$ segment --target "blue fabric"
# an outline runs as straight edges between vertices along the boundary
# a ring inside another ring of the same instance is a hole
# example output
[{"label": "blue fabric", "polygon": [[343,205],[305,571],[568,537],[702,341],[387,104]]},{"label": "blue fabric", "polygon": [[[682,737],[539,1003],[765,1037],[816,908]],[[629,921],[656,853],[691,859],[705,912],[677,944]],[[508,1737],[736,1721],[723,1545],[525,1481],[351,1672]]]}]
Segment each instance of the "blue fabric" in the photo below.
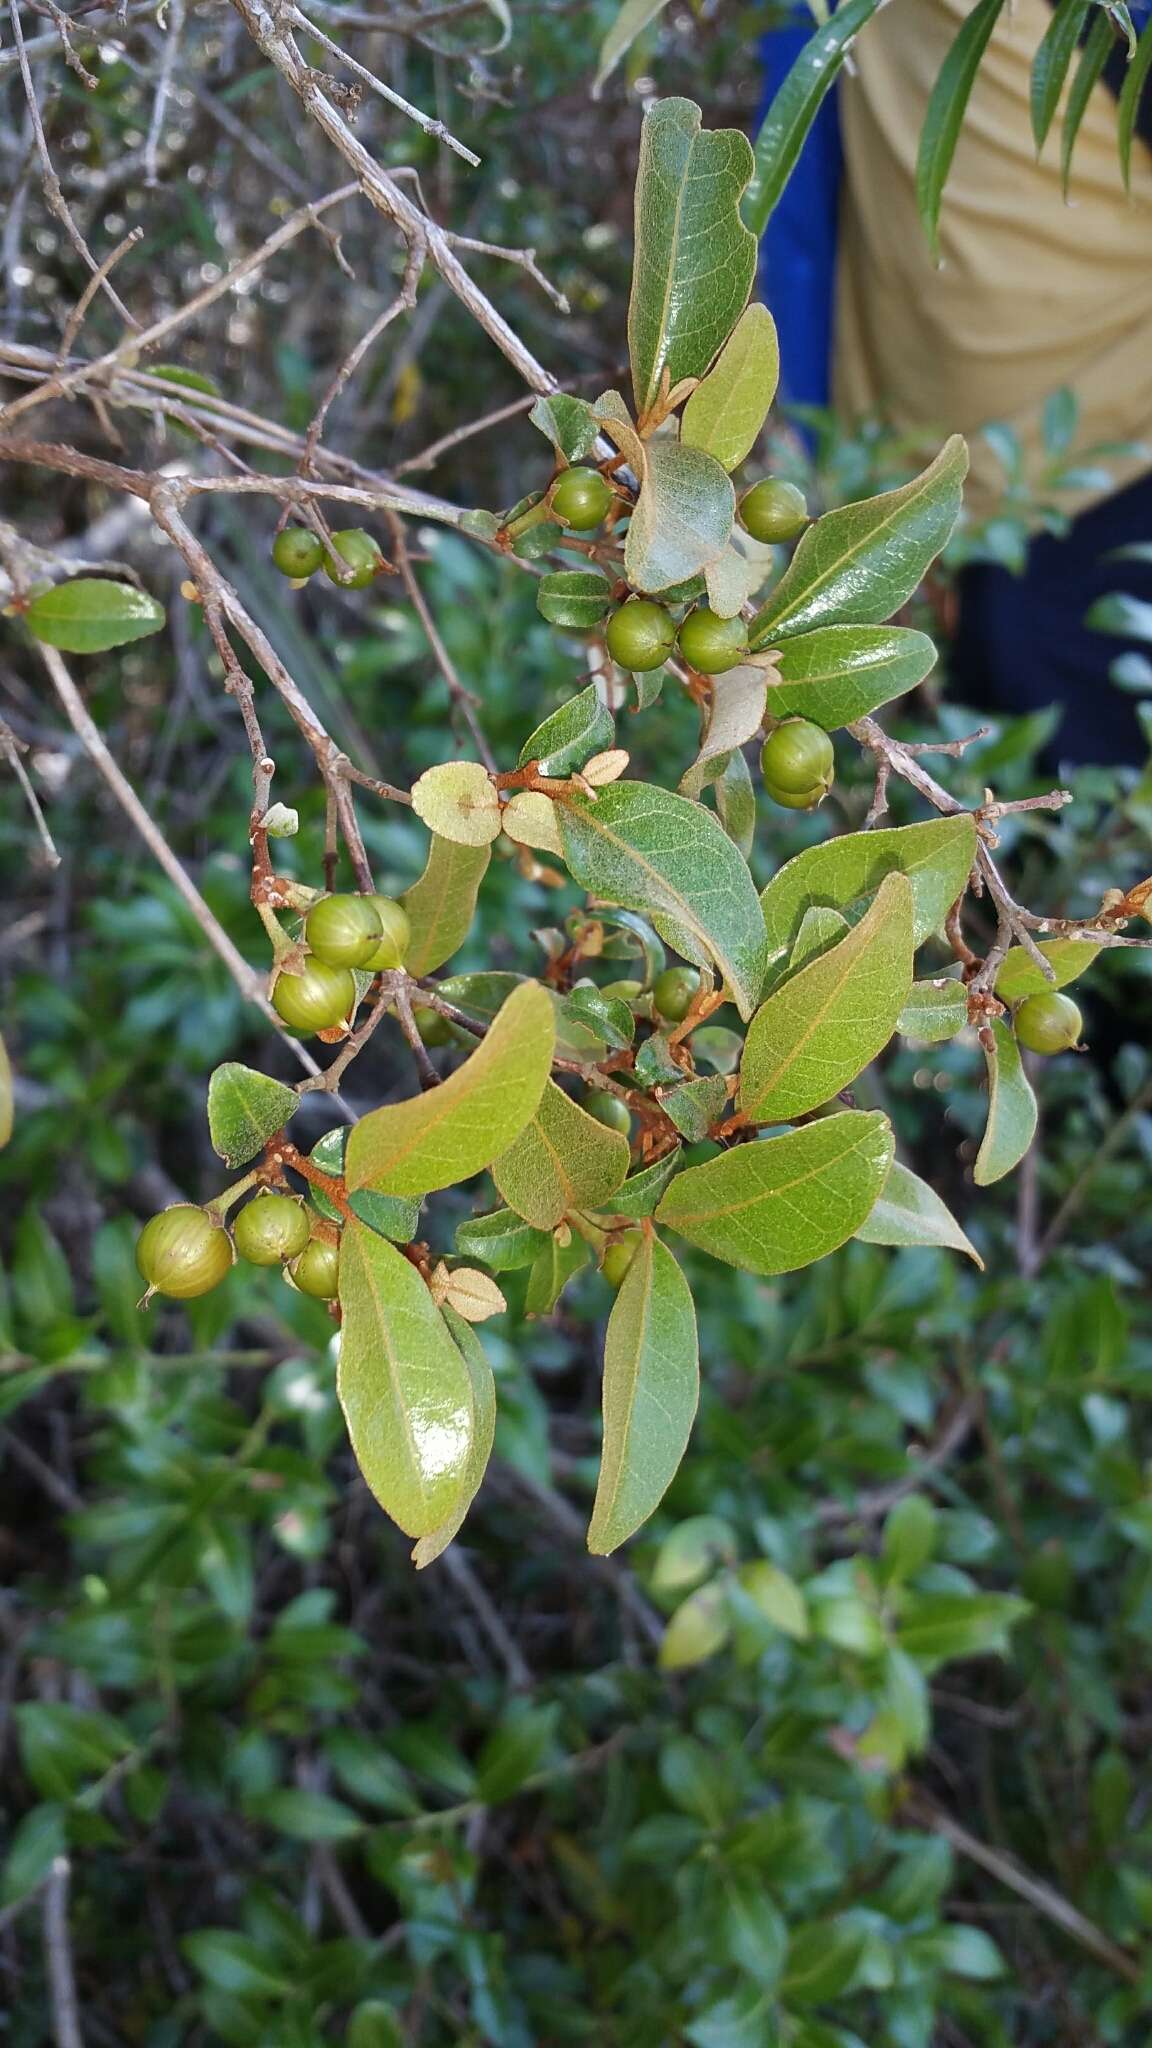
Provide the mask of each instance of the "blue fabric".
[{"label": "blue fabric", "polygon": [[[838,211],[843,155],[835,87],[825,97],[761,242],[761,286],[778,326],[781,355],[781,396],[785,404],[827,405],[830,397]],[[794,21],[761,37],[764,88],[760,120],[815,28],[806,5]]]}]

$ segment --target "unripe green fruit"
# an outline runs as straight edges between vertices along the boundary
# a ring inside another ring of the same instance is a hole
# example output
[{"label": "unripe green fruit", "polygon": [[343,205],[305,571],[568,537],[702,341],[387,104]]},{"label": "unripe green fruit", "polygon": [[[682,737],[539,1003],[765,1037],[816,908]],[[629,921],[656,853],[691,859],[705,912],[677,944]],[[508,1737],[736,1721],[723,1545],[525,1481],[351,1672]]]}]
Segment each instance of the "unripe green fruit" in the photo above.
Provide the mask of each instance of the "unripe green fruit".
[{"label": "unripe green fruit", "polygon": [[638,979],[624,978],[604,984],[601,992],[604,996],[620,999],[626,1003],[630,1003],[643,994],[643,985]]},{"label": "unripe green fruit", "polygon": [[1070,1603],[1075,1583],[1075,1571],[1064,1545],[1056,1538],[1051,1538],[1030,1554],[1024,1563],[1021,1574],[1021,1586],[1026,1597],[1041,1607],[1059,1611],[1067,1608]]},{"label": "unripe green fruit", "polygon": [[753,538],[764,543],[783,543],[795,538],[810,521],[804,495],[795,485],[781,478],[767,477],[752,487],[741,500],[738,512],[740,523]]},{"label": "unripe green fruit", "polygon": [[136,1258],[139,1271],[150,1289],[173,1299],[193,1299],[208,1292],[222,1281],[233,1265],[232,1246],[226,1231],[212,1221],[203,1209],[191,1204],[178,1204],[149,1219],[137,1241]]},{"label": "unripe green fruit", "polygon": [[271,1002],[284,1023],[297,1034],[308,1035],[332,1027],[349,1016],[356,1002],[356,985],[350,969],[334,967],[316,958],[309,958],[300,973],[282,973],[277,977]]},{"label": "unripe green fruit", "polygon": [[383,895],[375,894],[363,899],[375,910],[381,926],[382,936],[366,963],[368,969],[374,972],[396,969],[401,965],[411,937],[410,921],[402,905],[394,899]]},{"label": "unripe green fruit", "polygon": [[286,576],[296,579],[309,578],[321,565],[324,558],[323,544],[319,536],[307,528],[289,525],[274,537],[271,551],[274,564]]},{"label": "unripe green fruit", "polygon": [[670,966],[662,971],[653,985],[652,998],[655,1009],[668,1022],[679,1023],[686,1017],[700,986],[701,977],[699,971],[688,966]]},{"label": "unripe green fruit", "polygon": [[687,664],[698,672],[711,675],[723,673],[738,665],[748,652],[747,626],[739,616],[724,619],[702,604],[688,614],[680,626],[678,638],[679,650]]},{"label": "unripe green fruit", "polygon": [[431,1008],[421,1006],[413,1009],[413,1018],[423,1042],[427,1047],[442,1047],[453,1042],[452,1027],[449,1020]]},{"label": "unripe green fruit", "polygon": [[607,625],[605,636],[609,654],[620,666],[633,672],[644,673],[660,667],[672,652],[676,637],[675,623],[665,607],[646,599],[631,599],[612,614]]},{"label": "unripe green fruit", "polygon": [[328,966],[350,968],[367,968],[381,943],[383,926],[373,897],[348,894],[337,894],[320,899],[308,912],[305,924],[305,939],[315,958]]},{"label": "unripe green fruit", "polygon": [[318,1299],[334,1299],[338,1291],[339,1257],[338,1247],[318,1238],[312,1238],[301,1253],[290,1265],[288,1269],[294,1283],[301,1292]]},{"label": "unripe green fruit", "polygon": [[613,493],[609,483],[595,470],[583,467],[573,467],[562,473],[552,490],[551,509],[554,518],[576,531],[589,531],[600,525],[612,503]]},{"label": "unripe green fruit", "polygon": [[585,1097],[583,1106],[588,1114],[607,1128],[626,1134],[631,1130],[631,1116],[625,1102],[605,1091],[593,1090]]},{"label": "unripe green fruit", "polygon": [[643,1233],[637,1229],[628,1231],[608,1245],[602,1260],[601,1271],[609,1286],[616,1290],[621,1286],[642,1240]]},{"label": "unripe green fruit", "polygon": [[325,554],[324,567],[329,579],[347,589],[360,589],[368,586],[384,566],[384,558],[377,542],[365,529],[346,529],[332,534],[332,547],[335,553],[346,566],[343,574],[338,572],[329,555]]},{"label": "unripe green fruit", "polygon": [[272,1266],[284,1263],[300,1254],[308,1243],[310,1230],[309,1218],[301,1202],[287,1195],[265,1192],[257,1196],[241,1210],[234,1221],[232,1235],[237,1252],[248,1262],[258,1266]]},{"label": "unripe green fruit", "polygon": [[1033,1052],[1044,1055],[1053,1055],[1070,1049],[1079,1042],[1082,1026],[1082,1017],[1079,1008],[1071,998],[1057,990],[1030,996],[1020,1003],[1014,1015],[1015,1034],[1019,1042]]},{"label": "unripe green fruit", "polygon": [[765,792],[776,804],[793,809],[809,809],[819,803],[831,788],[835,769],[834,749],[830,738],[822,728],[802,718],[792,718],[782,722],[765,740],[761,754],[761,768]]}]

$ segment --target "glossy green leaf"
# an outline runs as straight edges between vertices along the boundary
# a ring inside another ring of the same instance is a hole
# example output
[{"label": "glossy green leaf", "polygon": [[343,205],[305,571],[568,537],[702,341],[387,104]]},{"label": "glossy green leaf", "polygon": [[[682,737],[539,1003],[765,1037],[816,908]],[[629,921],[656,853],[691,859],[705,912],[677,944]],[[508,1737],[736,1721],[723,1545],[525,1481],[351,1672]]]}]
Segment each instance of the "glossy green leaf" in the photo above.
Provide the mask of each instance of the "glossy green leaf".
[{"label": "glossy green leaf", "polygon": [[897,1023],[897,1030],[903,1035],[929,1043],[945,1042],[956,1036],[968,1023],[968,996],[965,984],[956,978],[942,977],[937,979],[914,982]]},{"label": "glossy green leaf", "polygon": [[1109,18],[1103,7],[1093,9],[1095,18],[1082,48],[1065,108],[1061,141],[1061,171],[1064,196],[1068,197],[1071,169],[1076,140],[1095,87],[1101,76],[1114,43],[1114,35]]},{"label": "glossy green leaf", "polygon": [[890,1169],[893,1149],[891,1128],[883,1114],[851,1111],[837,1114],[777,1137],[740,1145],[705,1164],[689,1168],[675,1178],[656,1211],[656,1219],[722,1261],[755,1273],[771,1274],[794,1270],[828,1254],[853,1235],[873,1207]]},{"label": "glossy green leaf", "polygon": [[476,1426],[473,1384],[467,1365],[421,1275],[399,1251],[354,1218],[344,1226],[340,1255],[340,1300],[342,1315],[337,1389],[357,1463],[379,1504],[413,1539],[433,1534],[457,1511],[466,1493]]},{"label": "glossy green leaf", "polygon": [[555,1041],[552,1006],[545,991],[536,982],[524,982],[510,994],[477,1050],[446,1080],[429,1093],[369,1112],[353,1129],[347,1143],[347,1183],[350,1189],[371,1187],[387,1193],[418,1196],[472,1177],[507,1149],[534,1113],[548,1077]]},{"label": "glossy green leaf", "polygon": [[1047,979],[1028,951],[1022,946],[1011,947],[996,976],[995,992],[1004,1002],[1015,1003],[1026,997],[1070,985],[1093,964],[1102,949],[1098,944],[1077,938],[1040,941],[1038,949],[1053,969],[1053,979]]},{"label": "glossy green leaf", "polygon": [[780,1990],[782,1999],[790,2006],[808,2007],[822,2005],[844,1993],[852,1983],[862,1960],[867,1938],[866,1930],[854,1923],[838,1919],[792,1925]]},{"label": "glossy green leaf", "polygon": [[423,874],[400,899],[411,923],[411,936],[403,964],[412,976],[427,975],[450,959],[467,937],[474,919],[479,889],[491,860],[489,845],[464,845],[433,833]]},{"label": "glossy green leaf", "polygon": [[558,806],[566,863],[577,882],[592,894],[648,915],[661,933],[690,959],[715,962],[742,1016],[750,1017],[764,980],[765,956],[763,917],[747,865],[710,812],[685,798],[641,782],[617,782],[600,791],[595,802],[567,797]]},{"label": "glossy green leaf", "polygon": [[640,34],[665,10],[669,0],[624,0],[601,45],[593,88],[593,97],[598,98],[605,82]]},{"label": "glossy green leaf", "polygon": [[912,982],[912,893],[907,877],[895,872],[885,877],[868,912],[843,940],[799,970],[766,1000],[751,1022],[741,1066],[739,1105],[749,1120],[764,1123],[788,1120],[829,1101],[856,1077],[889,1041]]},{"label": "glossy green leaf", "polygon": [[897,1247],[932,1247],[957,1250],[969,1256],[982,1271],[984,1262],[944,1203],[931,1187],[899,1162],[894,1162],[881,1194],[868,1216],[854,1234],[865,1243]]},{"label": "glossy green leaf", "polygon": [[525,1311],[530,1316],[550,1315],[569,1281],[589,1263],[590,1253],[586,1241],[573,1231],[565,1244],[561,1233],[548,1237],[533,1263],[529,1276],[525,1297]]},{"label": "glossy green leaf", "polygon": [[568,630],[586,631],[593,629],[604,617],[611,603],[611,587],[604,574],[595,570],[566,570],[552,572],[544,576],[537,586],[537,608],[546,620]]},{"label": "glossy green leaf", "polygon": [[846,0],[831,13],[821,18],[771,102],[754,144],[754,171],[742,204],[742,217],[758,238],[762,235],[792,171],[824,97],[838,75],[852,40],[876,10],[881,0]]},{"label": "glossy green leaf", "polygon": [[[485,970],[446,978],[437,985],[442,997],[481,1023],[491,1023],[511,994],[524,984],[524,978],[510,972]],[[548,989],[556,1034],[555,1055],[593,1064],[603,1057],[607,1049],[606,1042],[597,1028],[570,1005],[570,999]]]},{"label": "glossy green leaf", "polygon": [[1038,1121],[1037,1103],[1022,1063],[1020,1051],[1013,1033],[1001,1019],[994,1019],[989,1026],[993,1037],[993,1050],[985,1054],[988,1070],[989,1100],[987,1124],[973,1171],[976,1184],[983,1186],[997,1182],[1016,1167],[1032,1145]]},{"label": "glossy green leaf", "polygon": [[958,516],[969,456],[964,439],[954,434],[922,474],[899,488],[825,513],[804,532],[785,574],[749,628],[753,649],[763,649],[792,636],[831,624],[877,624],[890,618],[913,594],[931,563],[947,541]]},{"label": "glossy green leaf", "polygon": [[446,1327],[466,1366],[472,1387],[474,1426],[457,1505],[451,1514],[437,1529],[419,1539],[412,1553],[412,1560],[418,1570],[426,1567],[442,1554],[457,1534],[485,1476],[494,1441],[497,1413],[496,1387],[491,1367],[478,1335],[468,1322],[447,1307],[442,1312]]},{"label": "glossy green leaf", "polygon": [[542,776],[565,777],[580,769],[594,754],[613,747],[616,727],[611,714],[602,703],[593,684],[555,711],[535,729],[519,752],[518,765],[536,761]]},{"label": "glossy green leaf", "polygon": [[667,1625],[658,1653],[659,1667],[665,1671],[689,1669],[705,1661],[724,1647],[731,1633],[730,1615],[722,1584],[710,1583],[693,1592],[676,1610]]},{"label": "glossy green leaf", "polygon": [[688,99],[672,98],[655,102],[644,120],[635,191],[635,253],[628,321],[628,342],[636,404],[641,414],[653,404],[666,377],[672,387],[685,377],[701,377],[731,332],[747,301],[755,270],[756,240],[740,219],[739,204],[753,168],[751,145],[739,130],[702,130],[700,109]]},{"label": "glossy green leaf", "polygon": [[284,1127],[299,1106],[299,1098],[293,1088],[235,1062],[225,1062],[214,1070],[208,1083],[207,1110],[210,1137],[214,1149],[230,1168],[243,1165],[261,1153],[266,1142]]},{"label": "glossy green leaf", "polygon": [[608,1214],[639,1220],[653,1215],[660,1199],[680,1164],[680,1152],[678,1147],[659,1160],[633,1174],[613,1196]]},{"label": "glossy green leaf", "polygon": [[1006,0],[978,0],[956,34],[938,74],[922,124],[916,170],[916,188],[919,213],[934,257],[939,260],[938,228],[941,198],[978,68]]},{"label": "glossy green leaf", "polygon": [[690,396],[681,419],[681,440],[686,444],[704,450],[730,472],[748,456],[763,427],[776,392],[779,374],[779,349],[775,323],[767,307],[757,302],[746,307],[710,371]]},{"label": "glossy green leaf", "polygon": [[914,944],[919,945],[941,926],[949,909],[964,890],[976,852],[976,833],[972,815],[964,814],[909,826],[844,835],[803,851],[778,871],[761,895],[770,952],[777,954],[789,949],[805,911],[815,903],[850,912],[862,908],[874,896],[886,874],[897,870],[907,876],[912,887]]},{"label": "glossy green leaf", "polygon": [[556,447],[569,463],[579,463],[593,451],[600,429],[594,410],[587,400],[564,393],[554,393],[550,396],[537,398],[528,415],[530,422]]},{"label": "glossy green leaf", "polygon": [[715,1075],[689,1080],[661,1095],[661,1106],[687,1143],[694,1143],[703,1139],[725,1111],[728,1099],[727,1083],[722,1075]]},{"label": "glossy green leaf", "polygon": [[458,1225],[455,1236],[456,1250],[464,1257],[480,1260],[495,1272],[515,1270],[530,1265],[544,1246],[545,1237],[510,1209],[502,1208],[489,1214],[470,1219]]},{"label": "glossy green leaf", "polygon": [[1037,153],[1041,151],[1059,103],[1071,60],[1079,42],[1081,31],[1093,0],[1058,0],[1044,35],[1038,47],[1032,64],[1030,94],[1031,121]]},{"label": "glossy green leaf", "polygon": [[1122,172],[1126,190],[1131,187],[1131,154],[1137,119],[1152,62],[1152,20],[1146,22],[1126,71],[1118,105],[1118,143]]},{"label": "glossy green leaf", "polygon": [[[407,1244],[415,1237],[419,1220],[420,1202],[409,1198],[367,1190],[357,1190],[348,1197],[350,1209],[369,1227],[394,1243]],[[310,1157],[324,1172],[337,1177],[343,1177],[349,1127],[339,1127],[325,1134],[313,1148]],[[320,1214],[335,1222],[340,1221],[341,1213],[320,1187],[312,1186],[309,1191],[309,1198]]]},{"label": "glossy green leaf", "polygon": [[830,731],[858,720],[917,686],[934,667],[937,650],[928,635],[901,626],[830,625],[784,640],[778,658],[778,675],[768,677],[767,710],[775,719],[802,715]]},{"label": "glossy green leaf", "polygon": [[588,1536],[592,1554],[611,1553],[648,1519],[660,1502],[684,1455],[698,1403],[699,1379],[696,1323],[692,1295],[676,1260],[650,1229],[645,1231],[616,1298],[606,1333],[603,1392],[604,1436],[600,1475]]},{"label": "glossy green leaf", "polygon": [[536,1109],[511,1147],[493,1162],[492,1177],[505,1202],[538,1229],[550,1230],[572,1211],[600,1208],[625,1180],[631,1154],[626,1136],[599,1123],[549,1079]]},{"label": "glossy green leaf", "polygon": [[735,493],[730,477],[715,458],[700,449],[663,438],[648,443],[646,474],[627,530],[624,559],[626,579],[636,591],[658,593],[697,574],[723,554],[732,532],[735,513]]},{"label": "glossy green leaf", "polygon": [[761,667],[743,664],[712,678],[702,737],[697,757],[681,779],[681,794],[695,798],[720,774],[727,756],[753,738],[763,722],[769,678]]},{"label": "glossy green leaf", "polygon": [[539,1769],[553,1740],[559,1705],[553,1700],[537,1707],[524,1701],[515,1701],[507,1708],[483,1747],[477,1760],[477,1797],[488,1803],[500,1802],[513,1796]]},{"label": "glossy green leaf", "polygon": [[814,906],[805,912],[796,933],[796,937],[787,961],[787,969],[790,974],[841,942],[852,929],[840,912],[823,906]]},{"label": "glossy green leaf", "polygon": [[163,628],[167,616],[162,605],[135,586],[101,578],[83,577],[55,586],[33,599],[25,614],[26,625],[37,640],[65,652],[86,654],[115,648],[154,634]]}]

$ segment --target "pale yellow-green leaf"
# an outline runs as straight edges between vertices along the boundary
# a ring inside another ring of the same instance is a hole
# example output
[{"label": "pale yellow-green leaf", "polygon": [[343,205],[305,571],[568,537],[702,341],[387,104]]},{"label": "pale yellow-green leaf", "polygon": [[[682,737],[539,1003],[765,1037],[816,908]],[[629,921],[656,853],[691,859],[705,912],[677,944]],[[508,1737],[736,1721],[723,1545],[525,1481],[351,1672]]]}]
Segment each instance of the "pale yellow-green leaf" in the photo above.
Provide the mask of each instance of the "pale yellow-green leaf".
[{"label": "pale yellow-green leaf", "polygon": [[449,1268],[443,1260],[433,1271],[430,1281],[430,1290],[438,1306],[451,1308],[468,1323],[480,1323],[507,1311],[507,1300],[490,1276],[475,1268],[463,1267]]},{"label": "pale yellow-green leaf", "polygon": [[551,1230],[570,1211],[600,1207],[623,1185],[631,1155],[627,1137],[600,1124],[549,1079],[534,1114],[509,1150],[494,1162],[491,1175],[507,1205],[538,1229]]},{"label": "pale yellow-green leaf", "polygon": [[606,1333],[603,1390],[604,1435],[600,1475],[588,1536],[592,1554],[609,1554],[641,1526],[656,1509],[681,1462],[695,1416],[699,1390],[698,1347],[692,1294],[674,1257],[649,1228],[635,1252],[614,1305]]},{"label": "pale yellow-green leaf", "polygon": [[1038,1122],[1038,1106],[1024,1068],[1015,1035],[1001,1019],[991,1021],[992,1049],[985,1052],[989,1084],[989,1102],[986,1128],[973,1171],[974,1181],[981,1186],[993,1184],[1015,1168],[1031,1146]]},{"label": "pale yellow-green leaf", "polygon": [[658,1664],[663,1671],[672,1671],[693,1668],[722,1649],[732,1631],[724,1586],[715,1580],[692,1593],[675,1611],[668,1623],[658,1653]]},{"label": "pale yellow-green leaf", "polygon": [[906,876],[894,872],[885,877],[868,912],[846,937],[789,977],[763,1004],[751,1022],[741,1066],[739,1105],[753,1122],[784,1122],[833,1099],[890,1040],[912,982],[912,892]]},{"label": "pale yellow-green leaf", "polygon": [[1003,1001],[1014,1003],[1032,995],[1068,986],[1091,966],[1102,950],[1098,944],[1078,938],[1066,938],[1040,942],[1038,949],[1052,969],[1053,977],[1050,981],[1023,946],[1013,946],[1007,954],[996,977],[995,992]]},{"label": "pale yellow-green leaf", "polygon": [[518,791],[510,798],[502,813],[503,831],[515,842],[562,857],[563,851],[553,800],[540,791]]},{"label": "pale yellow-green leaf", "polygon": [[501,828],[500,809],[496,791],[488,772],[481,764],[468,761],[456,761],[433,766],[418,778],[411,791],[414,810],[431,831],[460,845],[487,846],[496,838]]},{"label": "pale yellow-green leaf", "polygon": [[776,392],[779,373],[779,350],[775,323],[766,306],[756,302],[745,309],[712,368],[690,396],[682,416],[681,437],[686,444],[702,448],[719,461],[726,470],[735,469],[749,453],[763,427]]},{"label": "pale yellow-green leaf", "polygon": [[774,566],[774,551],[771,545],[759,542],[736,525],[724,550],[715,560],[706,564],[703,572],[709,606],[721,618],[731,618],[740,613],[745,603],[757,593],[768,579]]},{"label": "pale yellow-green leaf", "polygon": [[401,899],[412,930],[403,965],[414,976],[425,975],[447,962],[465,941],[474,919],[478,891],[491,859],[489,847],[467,845],[433,834],[423,874]]},{"label": "pale yellow-green leaf", "polygon": [[422,1277],[402,1253],[357,1219],[349,1218],[342,1233],[339,1289],[342,1317],[337,1388],[357,1462],[376,1499],[408,1536],[421,1537],[440,1527],[459,1506],[475,1431],[475,1402],[470,1374]]},{"label": "pale yellow-green leaf", "polygon": [[477,1050],[439,1086],[422,1096],[372,1110],[351,1130],[346,1151],[346,1178],[349,1189],[370,1187],[394,1194],[421,1195],[466,1180],[492,1163],[512,1143],[534,1112],[548,1077],[555,1041],[554,1012],[548,993],[535,981],[520,983],[505,1001]]}]

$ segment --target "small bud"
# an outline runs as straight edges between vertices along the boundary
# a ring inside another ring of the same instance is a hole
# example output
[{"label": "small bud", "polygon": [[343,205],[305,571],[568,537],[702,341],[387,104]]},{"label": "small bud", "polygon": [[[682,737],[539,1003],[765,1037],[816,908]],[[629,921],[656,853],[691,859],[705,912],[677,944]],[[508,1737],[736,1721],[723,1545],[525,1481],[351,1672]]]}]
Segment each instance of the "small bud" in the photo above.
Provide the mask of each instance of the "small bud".
[{"label": "small bud", "polygon": [[286,838],[295,836],[299,828],[299,816],[297,810],[280,803],[275,803],[269,807],[262,820],[262,829],[272,838]]}]

